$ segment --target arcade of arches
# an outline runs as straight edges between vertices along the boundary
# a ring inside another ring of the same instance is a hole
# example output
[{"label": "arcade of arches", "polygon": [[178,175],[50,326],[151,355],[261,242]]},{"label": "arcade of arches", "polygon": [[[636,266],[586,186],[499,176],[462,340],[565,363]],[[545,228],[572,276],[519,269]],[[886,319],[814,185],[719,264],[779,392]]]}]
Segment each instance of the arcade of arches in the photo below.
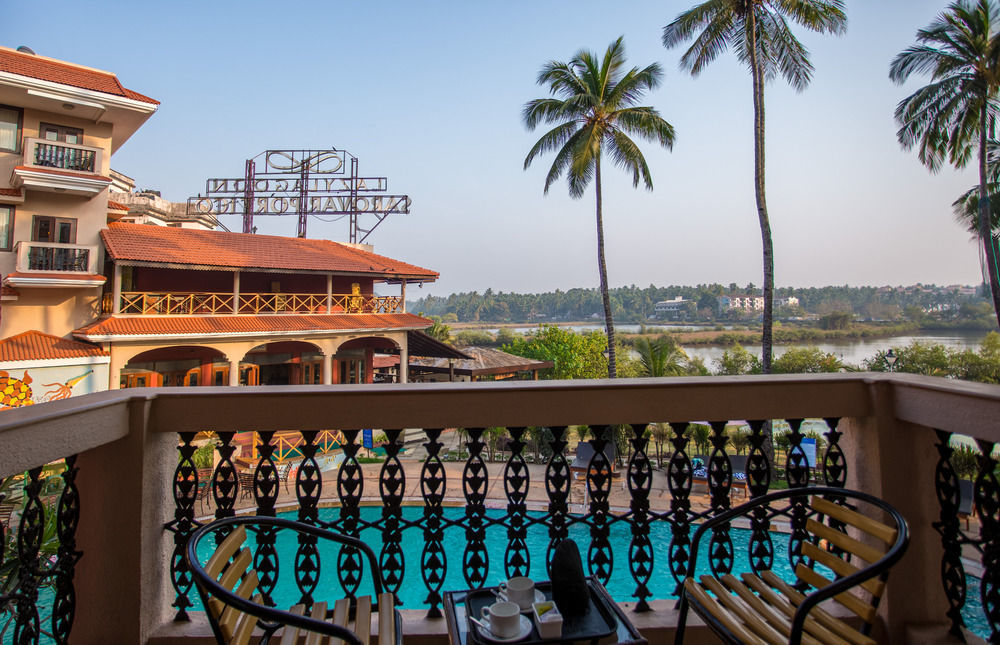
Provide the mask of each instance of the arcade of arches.
[{"label": "arcade of arches", "polygon": [[112,376],[111,387],[197,386],[280,385],[371,383],[374,377],[373,362],[376,353],[400,353],[401,364],[406,365],[406,339],[403,333],[347,339],[343,337],[304,341],[296,340],[259,343],[223,340],[217,342],[168,346],[145,346],[115,347],[112,352],[111,375],[120,374],[119,382]]}]

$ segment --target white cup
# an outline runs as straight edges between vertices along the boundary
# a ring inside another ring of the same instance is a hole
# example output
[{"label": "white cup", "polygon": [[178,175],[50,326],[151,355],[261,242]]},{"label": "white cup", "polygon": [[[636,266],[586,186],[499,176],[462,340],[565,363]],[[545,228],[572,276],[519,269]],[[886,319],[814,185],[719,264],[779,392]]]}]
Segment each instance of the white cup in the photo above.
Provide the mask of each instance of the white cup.
[{"label": "white cup", "polygon": [[501,601],[482,608],[482,618],[488,625],[490,632],[498,638],[511,638],[517,635],[520,629],[520,608],[516,603]]},{"label": "white cup", "polygon": [[511,578],[505,582],[500,583],[499,587],[499,591],[501,598],[517,604],[521,610],[526,610],[530,608],[535,599],[535,590],[533,581],[530,578],[521,576]]}]

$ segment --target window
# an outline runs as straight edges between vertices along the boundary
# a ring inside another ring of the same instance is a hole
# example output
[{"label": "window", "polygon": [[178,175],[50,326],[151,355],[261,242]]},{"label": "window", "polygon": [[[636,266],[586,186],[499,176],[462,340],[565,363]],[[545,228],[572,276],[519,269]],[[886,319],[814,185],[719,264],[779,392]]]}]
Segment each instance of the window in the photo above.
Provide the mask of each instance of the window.
[{"label": "window", "polygon": [[76,244],[76,218],[60,218],[36,215],[33,219],[32,241],[41,242],[50,242],[66,244]]},{"label": "window", "polygon": [[0,251],[10,251],[12,248],[12,244],[14,220],[14,206],[8,206],[0,205]]},{"label": "window", "polygon": [[71,144],[83,144],[83,129],[44,123],[41,123],[39,127],[39,138],[44,139],[48,141],[63,142]]},{"label": "window", "polygon": [[21,118],[22,114],[20,109],[0,105],[0,151],[17,152],[19,149],[21,125]]}]

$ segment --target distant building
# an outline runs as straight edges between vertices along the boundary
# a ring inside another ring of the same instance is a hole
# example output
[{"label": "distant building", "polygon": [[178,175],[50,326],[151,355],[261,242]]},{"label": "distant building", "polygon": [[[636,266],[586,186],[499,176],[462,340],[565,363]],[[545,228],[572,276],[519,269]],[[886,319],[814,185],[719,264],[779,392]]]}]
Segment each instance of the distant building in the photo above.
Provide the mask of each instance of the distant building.
[{"label": "distant building", "polygon": [[785,298],[776,298],[774,301],[774,307],[788,307],[799,306],[799,298],[792,296]]},{"label": "distant building", "polygon": [[764,308],[764,298],[760,296],[734,295],[724,295],[717,298],[720,309],[724,312],[731,311],[762,311]]},{"label": "distant building", "polygon": [[688,305],[691,301],[683,298],[682,296],[675,296],[672,300],[668,300],[657,302],[654,306],[654,310],[657,316],[662,317],[675,319],[682,316],[686,315]]}]

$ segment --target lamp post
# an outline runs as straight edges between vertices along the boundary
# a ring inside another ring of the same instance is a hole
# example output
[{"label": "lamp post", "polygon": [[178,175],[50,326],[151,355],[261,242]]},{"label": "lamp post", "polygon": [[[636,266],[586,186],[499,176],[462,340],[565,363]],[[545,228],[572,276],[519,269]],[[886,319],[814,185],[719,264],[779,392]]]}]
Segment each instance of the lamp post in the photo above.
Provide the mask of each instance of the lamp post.
[{"label": "lamp post", "polygon": [[885,356],[885,361],[888,366],[890,372],[894,372],[894,366],[898,358],[893,349],[890,348]]}]

